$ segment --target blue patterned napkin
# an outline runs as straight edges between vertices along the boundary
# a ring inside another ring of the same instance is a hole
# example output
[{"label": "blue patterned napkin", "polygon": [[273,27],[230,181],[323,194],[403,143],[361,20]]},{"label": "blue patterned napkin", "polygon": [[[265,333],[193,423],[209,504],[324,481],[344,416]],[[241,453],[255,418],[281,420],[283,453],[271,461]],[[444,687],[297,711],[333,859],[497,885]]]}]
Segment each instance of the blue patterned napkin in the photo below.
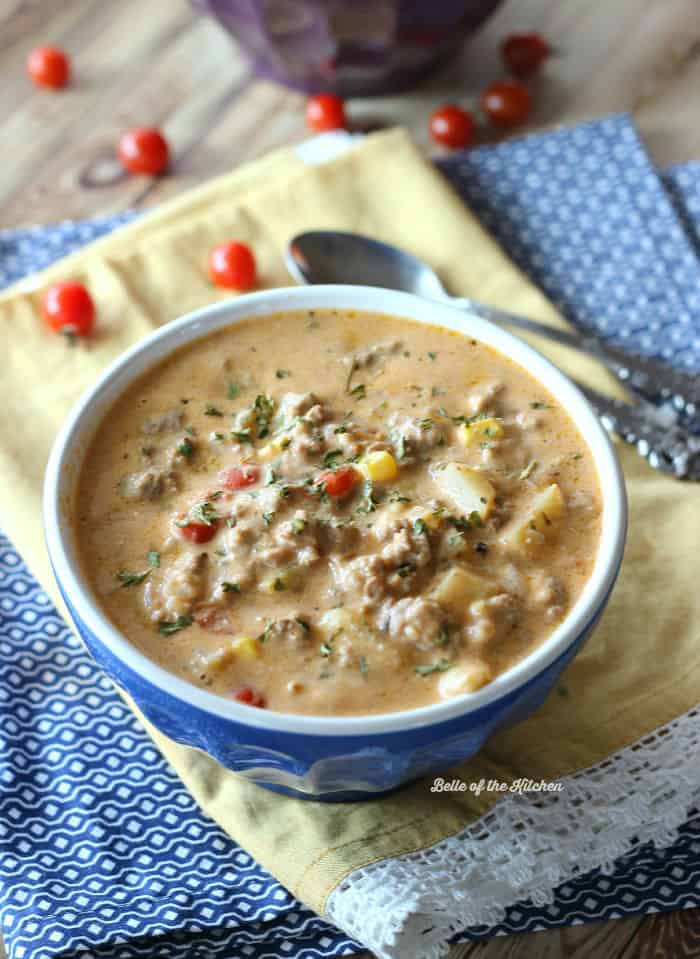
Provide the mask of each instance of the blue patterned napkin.
[{"label": "blue patterned napkin", "polygon": [[[56,613],[9,543],[0,537],[0,867],[2,929],[10,959],[135,959],[140,956],[215,959],[320,959],[351,954],[361,947],[303,907],[201,812],[104,677]],[[659,180],[627,117],[615,117],[448,158],[439,165],[506,250],[570,318],[628,346],[700,369],[700,163],[676,168]],[[660,851],[646,845],[620,860],[613,874],[593,872],[560,886],[549,906],[512,906],[499,926],[468,929],[460,938],[482,938],[645,912],[700,906],[700,813],[687,822],[673,847]],[[0,287],[21,278],[123,223],[134,213],[114,217],[0,233]]]}]

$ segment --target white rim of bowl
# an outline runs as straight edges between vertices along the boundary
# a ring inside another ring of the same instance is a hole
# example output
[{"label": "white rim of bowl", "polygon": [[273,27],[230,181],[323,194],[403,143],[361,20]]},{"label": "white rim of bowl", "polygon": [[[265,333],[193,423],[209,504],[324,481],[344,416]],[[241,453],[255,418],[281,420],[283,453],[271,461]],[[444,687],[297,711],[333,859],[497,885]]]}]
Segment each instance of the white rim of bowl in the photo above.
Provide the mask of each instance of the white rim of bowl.
[{"label": "white rim of bowl", "polygon": [[[246,726],[294,734],[347,737],[388,734],[442,723],[484,708],[525,685],[559,658],[590,623],[604,603],[619,571],[626,536],[627,504],[622,471],[610,439],[582,393],[551,362],[527,344],[492,323],[449,305],[378,287],[323,285],[260,291],[207,306],[160,327],[116,359],[73,407],[54,444],[45,474],[43,508],[46,541],[55,576],[82,623],[119,660],[146,681],[183,702],[216,716]],[[573,608],[551,635],[522,660],[480,690],[431,705],[399,711],[361,716],[327,716],[274,712],[241,705],[200,688],[158,666],[131,644],[102,612],[80,573],[71,525],[62,521],[62,505],[67,498],[63,489],[63,470],[75,456],[74,447],[79,440],[83,447],[79,467],[72,472],[79,475],[85,449],[106,411],[131,383],[178,348],[246,318],[305,309],[334,309],[376,312],[455,330],[493,347],[534,376],[569,412],[594,458],[603,499],[601,537],[592,574]]]}]

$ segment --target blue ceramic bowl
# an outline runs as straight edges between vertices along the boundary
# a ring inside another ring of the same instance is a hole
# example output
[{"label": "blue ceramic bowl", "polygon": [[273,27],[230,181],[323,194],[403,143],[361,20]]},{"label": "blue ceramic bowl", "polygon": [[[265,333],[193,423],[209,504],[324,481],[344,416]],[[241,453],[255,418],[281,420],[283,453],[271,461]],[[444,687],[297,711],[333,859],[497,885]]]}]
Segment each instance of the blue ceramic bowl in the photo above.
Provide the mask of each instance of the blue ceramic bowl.
[{"label": "blue ceramic bowl", "polygon": [[[615,452],[601,424],[578,389],[539,353],[503,330],[455,308],[384,289],[345,286],[319,286],[258,292],[208,307],[162,327],[119,358],[77,404],[56,441],[47,469],[44,492],[44,519],[47,544],[56,579],[78,633],[95,658],[118,685],[130,695],[150,722],[173,740],[202,749],[226,767],[259,784],[304,798],[344,800],[370,797],[422,776],[436,773],[475,754],[494,731],[522,720],[541,704],[562,671],[588,637],[607,601],[621,564],[626,528],[626,499],[623,479]],[[543,383],[571,415],[595,458],[604,500],[601,543],[592,575],[577,603],[551,636],[525,659],[480,690],[434,705],[381,715],[341,717],[306,716],[253,709],[215,695],[170,674],[146,658],[105,616],[80,570],[73,533],[75,491],[84,454],[103,416],[130,384],[170,352],[210,332],[252,315],[261,316],[286,310],[325,308],[379,311],[461,331],[505,353]]]}]

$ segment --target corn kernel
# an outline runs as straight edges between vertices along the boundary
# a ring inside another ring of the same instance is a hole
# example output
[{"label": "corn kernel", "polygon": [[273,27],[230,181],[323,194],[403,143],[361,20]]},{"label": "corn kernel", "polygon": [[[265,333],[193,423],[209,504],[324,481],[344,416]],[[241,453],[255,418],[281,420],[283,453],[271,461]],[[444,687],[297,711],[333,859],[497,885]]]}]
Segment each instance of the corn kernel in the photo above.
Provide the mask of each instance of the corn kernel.
[{"label": "corn kernel", "polygon": [[262,461],[266,461],[275,458],[281,454],[288,444],[288,437],[285,443],[285,437],[278,437],[280,438],[273,439],[266,445],[258,449],[257,454],[258,458]]},{"label": "corn kernel", "polygon": [[391,453],[382,450],[368,453],[359,464],[360,469],[367,478],[372,481],[382,483],[389,482],[397,478],[399,473],[398,467],[395,459]]},{"label": "corn kernel", "polygon": [[490,440],[502,438],[504,431],[501,421],[494,417],[487,417],[473,422],[469,424],[462,424],[458,429],[458,436],[462,443],[468,448],[478,442],[487,442]]},{"label": "corn kernel", "polygon": [[250,660],[260,656],[260,645],[257,639],[246,636],[241,636],[233,640],[231,644],[231,651],[237,656],[241,658]]}]

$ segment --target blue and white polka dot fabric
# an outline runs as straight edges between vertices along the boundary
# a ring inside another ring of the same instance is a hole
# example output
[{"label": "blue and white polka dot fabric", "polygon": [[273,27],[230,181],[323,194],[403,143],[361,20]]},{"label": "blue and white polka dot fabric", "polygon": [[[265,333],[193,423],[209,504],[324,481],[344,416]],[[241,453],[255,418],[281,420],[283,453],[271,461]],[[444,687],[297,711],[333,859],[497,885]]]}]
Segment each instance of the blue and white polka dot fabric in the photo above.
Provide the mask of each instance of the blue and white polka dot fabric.
[{"label": "blue and white polka dot fabric", "polygon": [[[320,959],[351,954],[361,948],[300,905],[241,849],[205,818],[125,706],[57,614],[8,542],[0,537],[0,905],[2,930],[11,959],[132,959],[150,957],[218,959]],[[574,321],[597,328],[604,336],[700,369],[700,164],[676,168],[660,182],[626,118],[617,117],[448,159],[440,165],[509,253]],[[613,876],[593,873],[562,886],[548,908],[518,904],[498,927],[467,930],[467,938],[518,932],[648,911],[700,905],[700,818],[693,817],[672,849],[661,852],[645,847],[622,860]],[[0,287],[11,283],[120,225],[134,213],[115,217],[0,233]]]}]

